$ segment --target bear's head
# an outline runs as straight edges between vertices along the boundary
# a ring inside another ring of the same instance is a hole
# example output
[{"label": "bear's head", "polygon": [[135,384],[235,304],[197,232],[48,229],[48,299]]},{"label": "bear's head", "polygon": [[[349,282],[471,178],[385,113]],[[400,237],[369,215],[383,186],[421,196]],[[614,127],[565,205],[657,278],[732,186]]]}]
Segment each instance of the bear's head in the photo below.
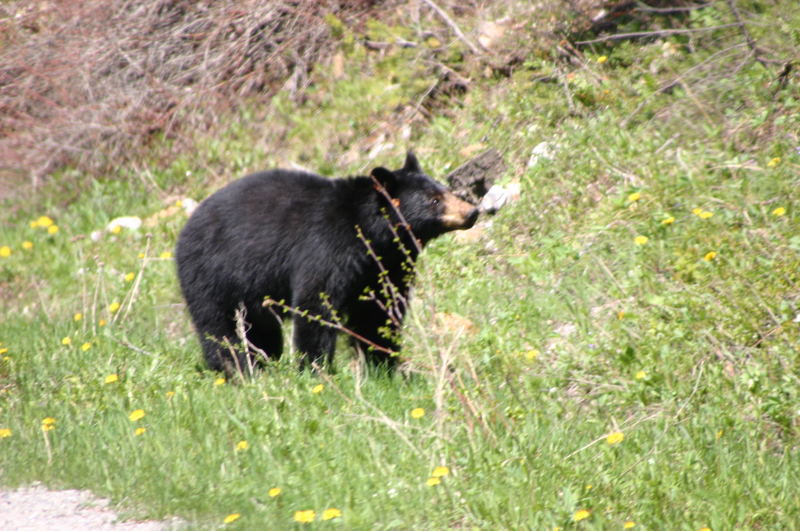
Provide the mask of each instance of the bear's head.
[{"label": "bear's head", "polygon": [[473,226],[478,216],[478,208],[456,197],[448,188],[437,182],[423,172],[416,157],[412,152],[408,152],[403,168],[392,171],[381,167],[373,169],[371,175],[378,185],[379,192],[385,192],[390,200],[394,216],[403,217],[397,221],[408,223],[415,237],[424,242],[453,230],[467,229]]}]

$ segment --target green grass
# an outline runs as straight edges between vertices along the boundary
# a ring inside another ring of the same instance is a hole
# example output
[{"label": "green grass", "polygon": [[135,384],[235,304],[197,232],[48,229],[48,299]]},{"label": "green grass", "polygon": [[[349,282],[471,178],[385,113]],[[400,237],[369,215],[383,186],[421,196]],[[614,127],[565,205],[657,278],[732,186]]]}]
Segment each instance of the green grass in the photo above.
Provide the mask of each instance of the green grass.
[{"label": "green grass", "polygon": [[[620,529],[627,520],[644,529],[795,529],[800,518],[800,410],[799,329],[800,95],[795,81],[779,90],[772,73],[753,61],[734,69],[741,56],[703,63],[741,38],[735,30],[599,49],[561,85],[532,81],[556,64],[542,57],[506,78],[479,76],[462,102],[424,120],[413,117],[410,142],[431,174],[440,176],[463,161],[458,151],[477,142],[503,150],[510,169],[500,180],[520,180],[521,199],[498,213],[476,243],[445,236],[426,248],[403,347],[416,372],[408,376],[362,373],[342,341],[334,374],[298,373],[289,355],[249,382],[214,384],[220,375],[202,370],[199,349],[179,295],[170,251],[186,216],[170,209],[141,231],[88,237],[118,215],[154,216],[186,194],[199,198],[215,187],[222,167],[238,174],[291,157],[331,175],[363,171],[364,159],[337,164],[336,153],[366,151],[377,124],[391,124],[396,107],[419,101],[424,83],[405,72],[418,72],[414,54],[404,49],[376,59],[346,38],[342,48],[353,63],[340,81],[318,72],[319,91],[300,107],[279,99],[270,111],[246,111],[227,137],[199,140],[202,149],[145,175],[103,180],[57,179],[23,205],[5,205],[0,240],[12,253],[0,259],[1,300],[0,427],[12,432],[0,441],[0,482],[10,487],[38,480],[54,487],[81,487],[109,497],[131,517],[180,516],[198,527],[218,527],[229,513],[242,514],[230,528],[292,528],[295,510],[316,510],[315,526],[353,529],[554,528]],[[779,18],[790,26],[769,29],[772,8],[754,16],[753,35],[779,55],[798,50],[800,14],[784,5]],[[275,154],[252,148],[271,134],[260,124],[265,112],[282,125],[280,148]],[[531,149],[544,140],[554,146],[555,158],[527,167]],[[473,323],[467,333],[442,330],[455,314]],[[46,214],[60,227],[55,235],[28,223]],[[399,164],[404,145],[380,155],[374,164]],[[437,487],[425,483],[440,464],[450,468]],[[685,81],[669,93],[656,91],[679,75]],[[341,509],[341,518],[321,521],[326,508]],[[625,439],[611,446],[606,437],[620,431]],[[41,430],[45,417],[55,418],[55,429]],[[577,524],[572,518],[581,509],[591,514]],[[412,419],[411,409],[421,407],[426,415]],[[137,421],[128,418],[138,408],[146,414]]]}]

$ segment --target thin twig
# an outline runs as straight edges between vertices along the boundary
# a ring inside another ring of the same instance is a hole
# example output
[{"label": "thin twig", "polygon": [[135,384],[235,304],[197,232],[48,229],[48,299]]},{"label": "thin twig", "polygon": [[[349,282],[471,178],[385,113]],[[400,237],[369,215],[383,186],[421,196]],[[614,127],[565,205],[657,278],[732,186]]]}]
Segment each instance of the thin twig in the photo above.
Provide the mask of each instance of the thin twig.
[{"label": "thin twig", "polygon": [[[358,401],[368,408],[376,412],[376,417],[354,414],[351,416],[381,423],[390,428],[412,451],[421,456],[423,455],[420,449],[416,447],[413,443],[399,428],[401,424],[390,417],[378,407],[364,399],[358,391],[356,394]],[[353,400],[340,389],[336,384],[322,369],[318,364],[312,362],[312,366],[319,376],[329,385],[348,403],[352,404]]]},{"label": "thin twig", "polygon": [[577,41],[573,44],[580,45],[591,44],[616,40],[620,40],[647,37],[658,37],[679,34],[685,34],[710,31],[740,26],[739,22],[701,28],[681,29],[669,29],[652,31],[634,32],[616,34],[585,41]]},{"label": "thin twig", "polygon": [[327,326],[346,334],[368,345],[374,349],[392,355],[397,355],[397,352],[379,345],[362,336],[354,331],[337,322],[324,319],[318,315],[309,315],[308,311],[292,307],[281,302],[267,297],[261,305],[265,307],[276,305],[283,310],[292,314],[318,323],[323,326]]},{"label": "thin twig", "polygon": [[655,96],[680,83],[687,75],[711,62],[719,56],[735,49],[745,46],[744,42],[735,45],[716,52],[703,61],[689,68],[672,80],[662,85],[655,91],[644,98],[640,103],[620,124],[621,127],[625,128],[632,118],[642,110],[648,101],[649,101]]},{"label": "thin twig", "polygon": [[573,99],[565,76],[562,71],[558,68],[558,79],[565,95],[567,102],[570,114],[575,115],[577,114]]},{"label": "thin twig", "polygon": [[480,54],[480,52],[476,46],[468,39],[453,20],[447,15],[447,13],[431,0],[423,0],[423,2],[433,9],[455,33],[457,37],[467,45],[474,54]]},{"label": "thin twig", "polygon": [[661,13],[665,14],[681,12],[686,12],[709,7],[712,4],[704,4],[687,6],[660,8],[648,6],[640,3],[634,10],[641,12]]},{"label": "thin twig", "polygon": [[767,69],[768,67],[766,61],[761,56],[761,51],[757,46],[754,40],[748,30],[735,4],[734,0],[727,0],[727,3],[734,17],[735,18],[746,41],[748,46],[753,54],[754,59]]}]

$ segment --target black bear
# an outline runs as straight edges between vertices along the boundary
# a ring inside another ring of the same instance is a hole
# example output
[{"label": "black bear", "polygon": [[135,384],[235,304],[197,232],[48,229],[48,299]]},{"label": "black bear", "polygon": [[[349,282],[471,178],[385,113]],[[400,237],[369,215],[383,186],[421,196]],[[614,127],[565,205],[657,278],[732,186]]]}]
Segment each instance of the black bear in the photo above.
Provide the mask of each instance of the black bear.
[{"label": "black bear", "polygon": [[370,176],[330,179],[306,172],[279,169],[252,174],[227,185],[204,200],[190,218],[178,237],[176,260],[180,285],[210,369],[249,373],[266,358],[278,359],[283,347],[281,317],[294,315],[294,341],[302,366],[332,362],[337,330],[345,327],[371,363],[392,366],[396,363],[397,334],[406,306],[414,261],[426,242],[448,231],[472,227],[479,211],[424,173],[413,153],[409,152],[401,170],[373,169]]}]

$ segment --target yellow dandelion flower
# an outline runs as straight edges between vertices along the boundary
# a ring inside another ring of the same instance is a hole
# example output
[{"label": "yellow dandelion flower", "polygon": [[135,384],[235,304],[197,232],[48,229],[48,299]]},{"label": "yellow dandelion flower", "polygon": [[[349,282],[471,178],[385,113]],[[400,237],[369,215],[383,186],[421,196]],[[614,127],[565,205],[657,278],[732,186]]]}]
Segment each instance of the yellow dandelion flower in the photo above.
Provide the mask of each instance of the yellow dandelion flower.
[{"label": "yellow dandelion flower", "polygon": [[417,419],[422,418],[425,414],[425,410],[422,408],[418,407],[411,410],[410,414],[412,418]]},{"label": "yellow dandelion flower", "polygon": [[336,518],[341,517],[342,513],[340,509],[334,508],[328,508],[323,511],[321,518],[323,520],[330,520]]},{"label": "yellow dandelion flower", "polygon": [[183,206],[183,201],[179,199],[175,201],[174,205],[179,208]]},{"label": "yellow dandelion flower", "polygon": [[631,202],[635,202],[641,199],[641,193],[639,192],[633,192],[635,193],[631,193],[628,197],[628,201]]},{"label": "yellow dandelion flower", "polygon": [[135,273],[131,272],[129,272],[124,276],[124,280],[127,282],[131,282],[135,277]]},{"label": "yellow dandelion flower", "polygon": [[115,301],[109,305],[108,309],[110,313],[115,313],[119,310],[120,306],[121,306],[119,302]]},{"label": "yellow dandelion flower", "polygon": [[47,228],[47,232],[52,235],[57,233],[59,231],[59,227],[56,225],[52,225],[48,227]]},{"label": "yellow dandelion flower", "polygon": [[248,449],[249,447],[249,443],[245,440],[240,440],[236,445],[235,450],[238,451],[243,451]]},{"label": "yellow dandelion flower", "polygon": [[699,216],[703,211],[701,208],[697,207],[692,210],[692,212],[693,214]]},{"label": "yellow dandelion flower", "polygon": [[641,246],[646,244],[649,240],[650,239],[646,236],[641,235],[634,237],[634,243],[637,245]]},{"label": "yellow dandelion flower", "polygon": [[585,486],[585,490],[589,491],[590,490],[594,487],[593,486],[592,484],[588,484]]},{"label": "yellow dandelion flower", "polygon": [[436,477],[431,477],[426,480],[426,484],[427,486],[432,487],[440,484],[441,482],[440,478]]},{"label": "yellow dandelion flower", "polygon": [[528,361],[532,361],[538,358],[538,357],[540,353],[537,349],[532,349],[525,352],[525,357]]},{"label": "yellow dandelion flower", "polygon": [[624,440],[624,433],[618,431],[614,432],[607,436],[606,440],[607,444],[612,445],[618,444]]},{"label": "yellow dandelion flower", "polygon": [[145,254],[143,252],[139,252],[141,253],[138,253],[137,258],[142,259],[146,258],[145,257]]},{"label": "yellow dandelion flower", "polygon": [[573,516],[573,521],[577,522],[583,520],[587,518],[591,515],[590,511],[589,511],[585,509],[581,509],[576,512]]},{"label": "yellow dandelion flower", "polygon": [[605,63],[608,59],[609,58],[605,55],[602,55],[597,58],[597,62],[601,64]]},{"label": "yellow dandelion flower", "polygon": [[324,389],[324,385],[322,384],[318,384],[311,389],[311,391],[313,394],[317,394],[321,393]]},{"label": "yellow dandelion flower", "polygon": [[431,48],[437,48],[441,46],[442,44],[440,40],[432,36],[429,36],[425,41],[426,45]]},{"label": "yellow dandelion flower", "polygon": [[787,210],[783,207],[777,207],[772,211],[772,215],[777,217],[784,216]]},{"label": "yellow dandelion flower", "polygon": [[770,167],[774,167],[778,165],[781,161],[781,158],[779,157],[774,157],[767,162],[767,166]]},{"label": "yellow dandelion flower", "polygon": [[165,397],[168,399],[171,399],[175,394],[175,392],[173,391],[168,391],[165,393]]},{"label": "yellow dandelion flower", "polygon": [[22,248],[26,250],[29,250],[33,248],[33,242],[27,240],[22,242]]},{"label": "yellow dandelion flower", "polygon": [[104,382],[105,384],[109,384],[114,383],[118,381],[118,375],[115,373],[111,374],[110,374],[105,377]]},{"label": "yellow dandelion flower", "polygon": [[63,345],[70,345],[72,340],[71,339],[69,336],[65,336],[67,337],[62,338],[61,343]]},{"label": "yellow dandelion flower", "polygon": [[703,527],[698,530],[700,531],[712,531],[710,527]]},{"label": "yellow dandelion flower", "polygon": [[86,351],[87,351],[91,348],[92,344],[89,342],[84,342],[81,346],[81,350],[85,352]]},{"label": "yellow dandelion flower", "polygon": [[440,478],[449,475],[450,471],[448,467],[446,466],[437,466],[433,471],[431,475],[432,477],[436,478]]},{"label": "yellow dandelion flower", "polygon": [[81,321],[83,317],[83,314],[79,312],[76,312],[73,316],[73,320],[76,322]]},{"label": "yellow dandelion flower", "polygon": [[635,375],[635,379],[640,380],[644,379],[648,376],[647,375],[646,371],[642,370],[639,370]]},{"label": "yellow dandelion flower", "polygon": [[105,327],[107,323],[106,319],[102,319],[102,317],[98,322],[98,326],[103,327],[104,325]]},{"label": "yellow dandelion flower", "polygon": [[714,214],[712,212],[708,211],[703,211],[699,214],[698,214],[701,219],[707,219],[711,218]]},{"label": "yellow dandelion flower", "polygon": [[213,385],[216,386],[220,386],[225,384],[226,383],[226,379],[223,377],[219,377],[214,381]]},{"label": "yellow dandelion flower", "polygon": [[661,223],[661,224],[666,225],[670,225],[674,223],[675,222],[675,218],[672,216],[668,216],[662,220]]},{"label": "yellow dandelion flower", "polygon": [[12,250],[9,246],[5,245],[4,246],[0,246],[0,257],[6,258],[11,256],[12,252]]},{"label": "yellow dandelion flower", "polygon": [[267,495],[272,498],[276,497],[280,495],[282,491],[282,489],[278,487],[274,487],[270,489],[269,489]]},{"label": "yellow dandelion flower", "polygon": [[42,422],[41,427],[42,431],[46,432],[54,429],[55,427],[56,422],[55,418],[51,417],[47,417],[42,420]]},{"label": "yellow dandelion flower", "polygon": [[44,228],[48,228],[54,224],[53,220],[47,216],[41,216],[31,224],[34,226]]},{"label": "yellow dandelion flower", "polygon": [[0,428],[0,439],[5,438],[11,437],[12,435],[12,430],[8,428]]},{"label": "yellow dandelion flower", "polygon": [[295,512],[293,517],[294,521],[301,523],[310,523],[314,521],[316,517],[316,513],[312,510],[300,510]]},{"label": "yellow dandelion flower", "polygon": [[713,251],[710,251],[704,255],[704,260],[707,261],[711,261],[716,257],[717,253]]},{"label": "yellow dandelion flower", "polygon": [[172,258],[172,253],[169,251],[162,251],[164,252],[160,253],[159,258],[164,259],[168,259]]},{"label": "yellow dandelion flower", "polygon": [[135,422],[141,419],[145,416],[145,413],[143,409],[136,409],[129,414],[129,418],[131,422]]},{"label": "yellow dandelion flower", "polygon": [[630,529],[636,526],[635,522],[629,520],[629,521],[624,522],[623,527],[625,529]]},{"label": "yellow dandelion flower", "polygon": [[134,430],[134,434],[135,436],[139,436],[143,435],[146,431],[146,428],[144,427],[139,427]]},{"label": "yellow dandelion flower", "polygon": [[626,315],[624,310],[620,310],[617,314],[617,318],[618,320],[622,320],[625,318],[625,314]]},{"label": "yellow dandelion flower", "polygon": [[238,513],[233,513],[226,516],[223,521],[224,524],[229,524],[234,522],[240,518],[242,514]]},{"label": "yellow dandelion flower", "polygon": [[7,347],[4,347],[0,348],[0,355],[7,353],[9,349]]},{"label": "yellow dandelion flower", "polygon": [[715,435],[715,439],[718,440],[724,435],[724,430],[721,429],[717,431]]},{"label": "yellow dandelion flower", "polygon": [[112,234],[119,234],[122,230],[122,226],[117,224],[115,224],[109,229]]}]

